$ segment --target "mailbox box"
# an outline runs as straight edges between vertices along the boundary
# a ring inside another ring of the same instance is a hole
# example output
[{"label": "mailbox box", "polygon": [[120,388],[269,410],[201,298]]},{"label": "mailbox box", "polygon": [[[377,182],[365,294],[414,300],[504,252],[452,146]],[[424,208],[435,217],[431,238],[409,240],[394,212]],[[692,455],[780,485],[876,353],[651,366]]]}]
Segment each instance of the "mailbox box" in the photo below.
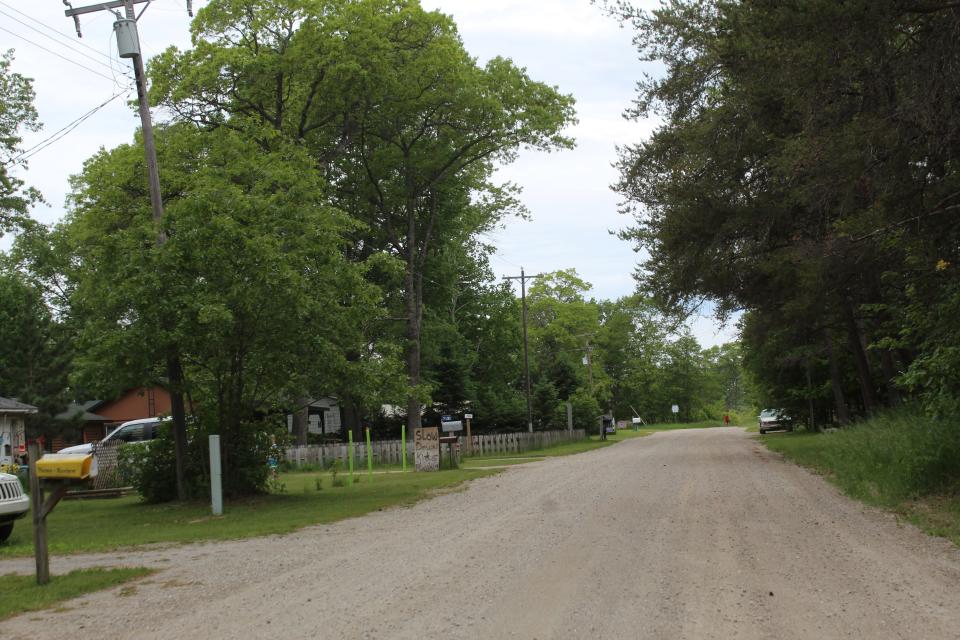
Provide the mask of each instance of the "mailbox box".
[{"label": "mailbox box", "polygon": [[36,477],[43,479],[66,479],[81,480],[97,476],[97,466],[95,458],[92,454],[46,454],[35,463]]}]

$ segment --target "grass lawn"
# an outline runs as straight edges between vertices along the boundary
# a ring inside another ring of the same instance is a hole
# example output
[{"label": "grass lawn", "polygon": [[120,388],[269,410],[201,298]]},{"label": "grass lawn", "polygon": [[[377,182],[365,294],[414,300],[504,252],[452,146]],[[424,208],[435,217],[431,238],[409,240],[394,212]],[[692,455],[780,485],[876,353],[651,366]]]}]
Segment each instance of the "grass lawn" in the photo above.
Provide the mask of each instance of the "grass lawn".
[{"label": "grass lawn", "polygon": [[938,462],[929,452],[937,445],[925,446],[918,436],[911,439],[912,431],[921,427],[900,425],[890,420],[882,419],[833,433],[784,433],[778,432],[758,437],[766,446],[793,461],[816,471],[853,498],[894,512],[930,534],[945,537],[960,545],[960,491],[948,484],[923,483],[924,478],[935,478],[945,472],[934,465]]},{"label": "grass lawn", "polygon": [[[46,586],[36,585],[35,576],[7,575],[0,576],[0,620],[31,611],[46,609],[60,602],[81,596],[91,592],[112,587],[152,573],[148,568],[125,568],[107,569],[96,568],[90,569],[76,570],[64,575],[54,575]],[[135,587],[131,586],[126,594],[122,590],[120,595],[133,595]]]},{"label": "grass lawn", "polygon": [[[177,543],[207,540],[236,539],[289,532],[308,525],[335,521],[398,505],[408,505],[442,490],[457,486],[468,480],[493,474],[496,470],[461,469],[427,473],[405,473],[376,474],[371,477],[355,471],[359,482],[351,486],[334,487],[329,472],[280,474],[285,492],[226,503],[222,517],[211,517],[209,503],[145,505],[135,496],[104,500],[62,501],[48,518],[48,542],[51,555],[112,550],[117,548],[159,543]],[[17,523],[10,539],[0,546],[0,558],[33,555],[32,535],[29,517]],[[340,473],[338,477],[347,480],[347,473]]]}]

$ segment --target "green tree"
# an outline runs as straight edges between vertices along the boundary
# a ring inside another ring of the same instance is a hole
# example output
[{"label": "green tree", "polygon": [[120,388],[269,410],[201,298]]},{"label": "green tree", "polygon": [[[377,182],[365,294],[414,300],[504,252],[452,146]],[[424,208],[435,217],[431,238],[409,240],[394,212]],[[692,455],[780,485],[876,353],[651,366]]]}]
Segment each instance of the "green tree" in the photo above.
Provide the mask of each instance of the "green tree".
[{"label": "green tree", "polygon": [[[927,310],[949,302],[938,269],[950,273],[957,260],[957,227],[949,218],[958,205],[957,110],[950,108],[960,97],[956,84],[945,80],[944,69],[960,69],[960,48],[955,37],[959,17],[949,3],[867,2],[788,4],[768,1],[726,2],[675,1],[650,14],[618,2],[613,12],[636,26],[643,59],[663,61],[667,74],[643,81],[632,115],[659,113],[664,123],[646,143],[623,148],[619,189],[634,206],[637,224],[623,235],[649,251],[640,284],[668,308],[687,314],[706,298],[716,301],[720,315],[746,308],[766,335],[778,335],[782,349],[763,368],[767,374],[779,367],[794,383],[783,395],[810,399],[827,383],[833,390],[836,417],[853,407],[863,414],[898,400],[897,370],[923,371],[922,348],[911,292],[921,293]],[[960,332],[956,324],[941,329]]]},{"label": "green tree", "polygon": [[22,141],[21,130],[36,131],[40,129],[37,113],[33,105],[34,93],[31,80],[17,73],[12,72],[13,53],[12,49],[0,55],[0,236],[14,228],[23,225],[27,219],[29,207],[40,199],[40,194],[35,189],[25,188],[24,182],[12,173],[12,168],[17,165],[25,168],[26,164],[21,158],[23,151],[20,146]]},{"label": "green tree", "polygon": [[[508,60],[496,57],[481,68],[465,51],[451,19],[438,12],[427,12],[412,0],[367,0],[363,2],[249,2],[212,2],[199,13],[193,28],[195,49],[188,52],[168,51],[153,67],[156,97],[182,118],[204,124],[250,130],[264,145],[272,144],[271,129],[307,146],[335,189],[335,204],[368,225],[357,238],[360,255],[383,250],[404,262],[403,301],[408,386],[407,413],[409,427],[420,426],[420,409],[430,393],[421,372],[425,271],[432,255],[445,252],[448,237],[463,241],[511,211],[498,207],[469,207],[476,194],[491,194],[488,178],[496,164],[511,161],[520,148],[551,149],[572,144],[560,131],[573,120],[573,100],[546,85],[534,81]],[[465,210],[485,212],[486,219],[464,214]],[[460,225],[468,233],[440,233]]]},{"label": "green tree", "polygon": [[261,489],[265,476],[263,433],[283,415],[291,399],[331,386],[353,368],[343,354],[364,349],[359,326],[376,316],[377,291],[365,283],[360,267],[343,259],[346,235],[355,223],[326,204],[326,192],[309,156],[298,146],[281,146],[266,153],[256,142],[226,128],[203,132],[190,125],[178,125],[158,130],[158,155],[164,172],[166,244],[156,247],[139,145],[126,145],[95,155],[74,182],[73,207],[64,225],[74,258],[72,309],[84,320],[80,338],[79,374],[89,388],[162,382],[165,344],[177,343],[184,366],[184,388],[203,429],[221,435],[224,449],[224,485],[229,494],[240,494]]},{"label": "green tree", "polygon": [[31,284],[21,272],[9,266],[6,259],[0,262],[0,379],[0,396],[17,398],[38,408],[38,414],[28,416],[27,427],[31,436],[56,436],[70,431],[71,425],[53,420],[54,416],[63,411],[70,399],[67,380],[72,352],[71,336],[67,328],[56,320],[45,301],[42,290]]}]

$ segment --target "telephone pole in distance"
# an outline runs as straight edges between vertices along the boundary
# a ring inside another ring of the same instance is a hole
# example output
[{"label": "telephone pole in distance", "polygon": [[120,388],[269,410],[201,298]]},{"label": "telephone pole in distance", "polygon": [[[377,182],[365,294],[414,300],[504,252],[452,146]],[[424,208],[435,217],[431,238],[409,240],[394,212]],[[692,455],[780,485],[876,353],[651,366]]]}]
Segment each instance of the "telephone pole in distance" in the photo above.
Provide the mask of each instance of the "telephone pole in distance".
[{"label": "telephone pole in distance", "polygon": [[526,387],[526,394],[528,421],[528,431],[533,433],[531,389],[529,366],[527,323],[527,310],[525,298],[525,283],[526,279],[532,279],[545,276],[541,274],[526,276],[522,266],[520,276],[504,276],[503,280],[520,280],[521,284],[522,304],[522,318],[524,349],[524,363]]}]

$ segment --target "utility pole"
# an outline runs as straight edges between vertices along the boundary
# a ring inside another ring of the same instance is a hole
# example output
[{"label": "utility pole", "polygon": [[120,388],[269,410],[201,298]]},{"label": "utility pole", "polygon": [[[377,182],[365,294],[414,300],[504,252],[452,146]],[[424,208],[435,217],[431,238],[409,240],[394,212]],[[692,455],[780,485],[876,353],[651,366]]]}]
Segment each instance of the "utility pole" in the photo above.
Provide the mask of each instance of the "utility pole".
[{"label": "utility pole", "polygon": [[521,284],[522,304],[522,318],[524,349],[524,363],[526,386],[526,393],[528,420],[528,432],[533,433],[531,389],[529,366],[527,323],[527,310],[525,298],[525,280],[543,277],[545,274],[526,276],[523,267],[521,267],[521,276],[504,276],[503,280],[520,280]]},{"label": "utility pole", "polygon": [[[62,0],[66,6],[65,15],[73,18],[78,37],[82,37],[79,16],[104,10],[113,12],[116,18],[113,28],[116,36],[119,56],[123,58],[132,58],[137,88],[139,113],[141,121],[149,183],[152,216],[157,229],[156,246],[161,247],[167,239],[162,227],[163,207],[155,145],[148,99],[143,59],[141,52],[134,5],[146,2],[149,7],[150,0],[114,0],[84,7],[73,8],[69,0]],[[173,419],[178,499],[183,500],[187,498],[184,477],[186,455],[186,440],[185,412],[182,389],[182,369],[176,348],[172,346],[167,349],[167,375],[171,400],[171,413]],[[192,16],[192,1],[187,1],[187,13]],[[124,16],[116,10],[124,7]]]}]

